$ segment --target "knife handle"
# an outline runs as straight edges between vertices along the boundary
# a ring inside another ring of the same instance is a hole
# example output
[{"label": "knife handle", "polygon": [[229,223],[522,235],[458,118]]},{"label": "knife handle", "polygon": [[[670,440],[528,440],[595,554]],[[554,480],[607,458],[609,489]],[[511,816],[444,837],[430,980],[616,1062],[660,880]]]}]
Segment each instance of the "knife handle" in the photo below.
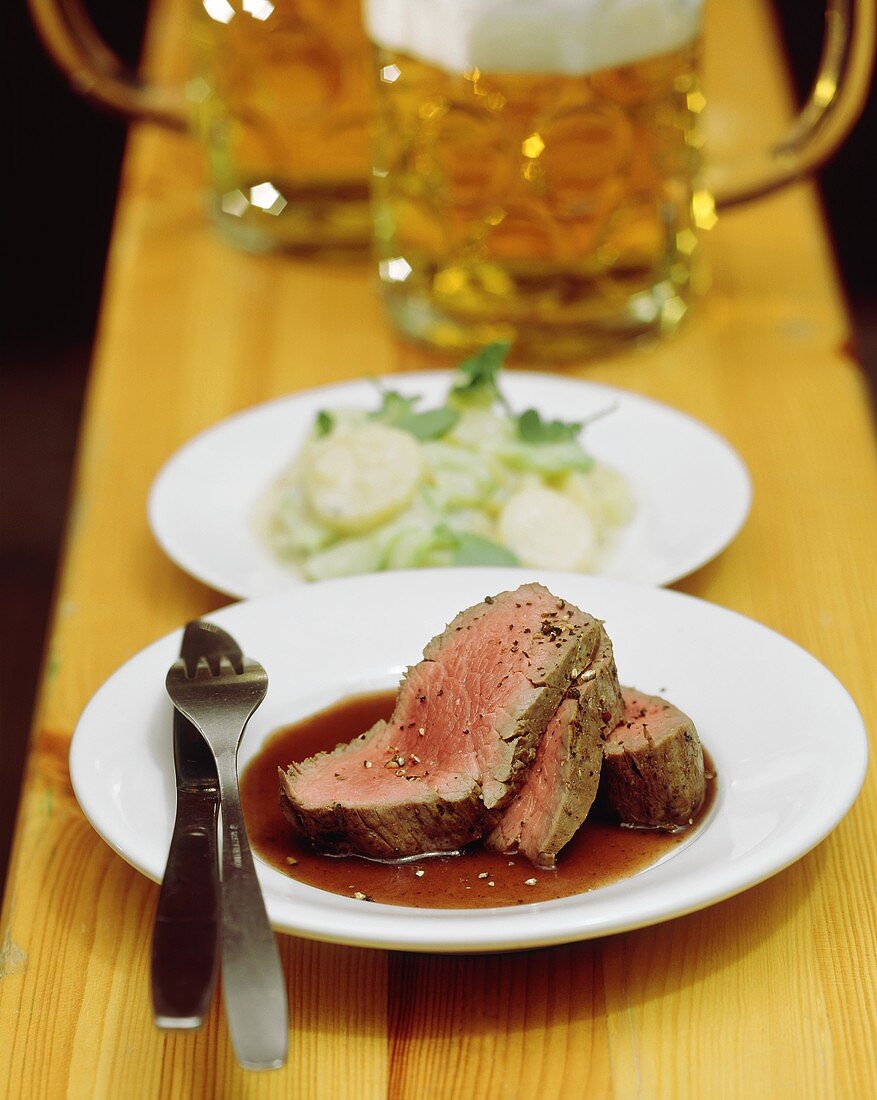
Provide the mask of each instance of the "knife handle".
[{"label": "knife handle", "polygon": [[275,936],[270,925],[250,849],[239,798],[235,750],[216,755],[220,792],[222,833],[222,983],[228,1024],[237,1058],[246,1069],[277,1069],[286,1061],[288,1046],[288,1015],[286,983]]},{"label": "knife handle", "polygon": [[152,995],[155,1024],[161,1028],[195,1029],[201,1025],[209,1008],[217,973],[220,908],[217,838],[217,799],[199,791],[178,789],[176,820],[158,904],[152,943]]}]

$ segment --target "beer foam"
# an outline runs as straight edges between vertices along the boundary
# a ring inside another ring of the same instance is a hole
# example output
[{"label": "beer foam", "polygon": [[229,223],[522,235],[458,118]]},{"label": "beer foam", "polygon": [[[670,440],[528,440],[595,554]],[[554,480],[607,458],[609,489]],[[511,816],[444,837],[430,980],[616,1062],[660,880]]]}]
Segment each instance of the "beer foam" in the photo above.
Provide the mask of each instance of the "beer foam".
[{"label": "beer foam", "polygon": [[582,75],[673,51],[690,43],[699,33],[704,0],[364,0],[365,25],[372,41],[385,48],[405,53],[450,72],[464,73],[476,68],[486,72],[530,72]]}]

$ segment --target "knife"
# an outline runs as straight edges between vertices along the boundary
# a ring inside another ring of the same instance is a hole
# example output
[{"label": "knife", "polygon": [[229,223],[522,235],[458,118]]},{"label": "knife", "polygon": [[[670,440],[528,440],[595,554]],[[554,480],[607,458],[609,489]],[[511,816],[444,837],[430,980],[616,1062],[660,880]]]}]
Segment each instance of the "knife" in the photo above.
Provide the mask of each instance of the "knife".
[{"label": "knife", "polygon": [[[152,996],[155,1024],[161,1028],[194,1029],[201,1025],[208,1010],[216,982],[220,935],[220,894],[217,827],[219,801],[218,782],[212,754],[197,729],[174,708],[173,737],[177,795],[175,823],[153,931],[152,956]],[[185,627],[180,653],[191,675],[202,657],[210,663],[225,656],[236,665],[242,661],[242,652],[233,638],[211,623],[196,620]]]}]

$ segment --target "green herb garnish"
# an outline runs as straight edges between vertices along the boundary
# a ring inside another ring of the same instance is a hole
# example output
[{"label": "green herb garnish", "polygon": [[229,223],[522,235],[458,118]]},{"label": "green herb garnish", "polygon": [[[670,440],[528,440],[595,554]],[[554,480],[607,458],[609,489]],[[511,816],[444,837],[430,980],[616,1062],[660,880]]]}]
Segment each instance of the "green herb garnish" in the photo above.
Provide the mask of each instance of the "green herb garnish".
[{"label": "green herb garnish", "polygon": [[415,406],[421,400],[420,396],[406,397],[395,390],[381,390],[382,402],[378,409],[368,414],[368,419],[377,421],[392,426],[398,426],[399,422],[412,414]]},{"label": "green herb garnish", "polygon": [[447,406],[443,406],[438,408],[417,413],[412,413],[399,419],[394,426],[408,432],[419,440],[426,441],[440,438],[453,428],[460,418],[460,412]]},{"label": "green herb garnish", "polygon": [[421,441],[438,439],[451,430],[460,418],[460,414],[457,410],[444,406],[420,412],[414,410],[421,396],[407,397],[395,391],[382,391],[382,403],[379,409],[369,414],[369,419],[380,422],[407,432]]},{"label": "green herb garnish", "polygon": [[324,410],[320,410],[317,414],[315,422],[315,432],[318,437],[324,437],[331,433],[334,426],[334,419],[328,411]]},{"label": "green herb garnish", "polygon": [[509,351],[510,343],[498,342],[486,346],[459,366],[457,371],[458,379],[452,386],[450,393],[451,397],[468,403],[490,405],[499,402],[506,408],[506,402],[498,387],[497,376]]},{"label": "green herb garnish", "polygon": [[535,444],[566,442],[575,440],[582,427],[582,423],[565,422],[558,420],[543,420],[537,410],[531,408],[522,413],[517,419],[517,432],[520,439],[525,442]]}]

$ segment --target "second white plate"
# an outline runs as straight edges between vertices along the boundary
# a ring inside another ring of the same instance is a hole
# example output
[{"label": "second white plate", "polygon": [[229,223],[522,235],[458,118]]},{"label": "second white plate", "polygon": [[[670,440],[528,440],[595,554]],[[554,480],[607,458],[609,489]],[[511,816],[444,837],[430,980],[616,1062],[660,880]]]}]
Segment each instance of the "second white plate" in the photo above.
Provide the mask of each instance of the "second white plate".
[{"label": "second white plate", "polygon": [[[612,387],[547,375],[507,372],[501,385],[515,411],[535,407],[543,416],[581,421],[615,404],[616,411],[586,428],[587,451],[627,477],[637,511],[602,564],[601,576],[664,586],[690,573],[718,554],[738,533],[747,516],[751,499],[750,479],[742,460],[725,440],[703,424],[664,404]],[[271,593],[302,583],[297,574],[274,557],[257,536],[252,517],[258,498],[295,455],[320,409],[342,406],[376,407],[375,385],[364,380],[313,389],[259,405],[220,422],[187,442],[163,467],[152,486],[147,510],[156,540],[173,561],[198,580],[241,599]],[[387,376],[382,382],[406,395],[423,394],[425,406],[443,400],[451,378],[450,371]]]}]

